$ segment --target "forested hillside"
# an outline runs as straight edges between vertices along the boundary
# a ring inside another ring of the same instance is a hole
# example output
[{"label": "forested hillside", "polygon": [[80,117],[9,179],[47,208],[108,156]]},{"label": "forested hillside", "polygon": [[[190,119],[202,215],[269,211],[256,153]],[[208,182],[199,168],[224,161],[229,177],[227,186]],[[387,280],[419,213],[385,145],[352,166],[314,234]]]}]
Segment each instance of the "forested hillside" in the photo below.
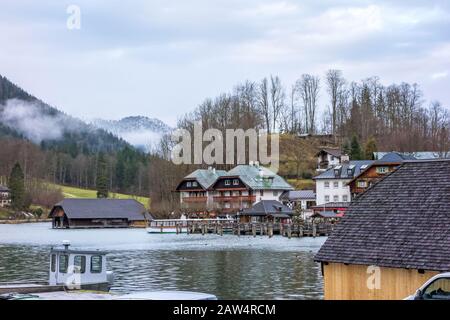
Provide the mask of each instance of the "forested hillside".
[{"label": "forested hillside", "polygon": [[24,172],[26,182],[30,188],[39,179],[55,183],[87,188],[95,188],[96,184],[97,161],[99,154],[104,154],[107,162],[108,172],[108,186],[111,191],[148,195],[148,185],[145,172],[148,162],[145,154],[137,150],[125,141],[106,131],[87,124],[48,105],[25,91],[5,78],[0,76],[0,155],[0,175],[5,182],[15,162],[19,162]]}]

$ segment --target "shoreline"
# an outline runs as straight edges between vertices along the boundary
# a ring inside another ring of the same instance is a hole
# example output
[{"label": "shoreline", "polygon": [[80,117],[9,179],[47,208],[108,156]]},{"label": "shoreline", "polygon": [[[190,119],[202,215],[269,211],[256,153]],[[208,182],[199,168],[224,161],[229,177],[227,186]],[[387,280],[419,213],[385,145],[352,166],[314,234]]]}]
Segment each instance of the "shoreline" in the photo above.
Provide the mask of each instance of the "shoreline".
[{"label": "shoreline", "polygon": [[17,219],[13,220],[0,220],[0,224],[17,224],[34,223],[50,222],[53,220],[51,219]]}]

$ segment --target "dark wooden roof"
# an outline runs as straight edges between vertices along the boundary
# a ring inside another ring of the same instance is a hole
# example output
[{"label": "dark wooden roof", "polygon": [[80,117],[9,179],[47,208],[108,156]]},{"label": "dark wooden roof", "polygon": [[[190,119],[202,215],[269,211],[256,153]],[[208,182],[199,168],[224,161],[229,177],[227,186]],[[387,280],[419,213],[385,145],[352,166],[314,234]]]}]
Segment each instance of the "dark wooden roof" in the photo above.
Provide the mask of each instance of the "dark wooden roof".
[{"label": "dark wooden roof", "polygon": [[406,161],[398,169],[370,188],[351,204],[345,216],[321,248],[315,257],[315,261],[384,266],[389,267],[443,271],[450,271],[450,160],[431,160],[427,161]]},{"label": "dark wooden roof", "polygon": [[143,205],[134,199],[65,199],[55,205],[50,213],[51,218],[56,207],[61,207],[69,219],[127,219],[131,221],[142,220],[146,219],[151,220],[152,218]]},{"label": "dark wooden roof", "polygon": [[280,202],[275,200],[261,200],[255,204],[250,208],[243,210],[239,215],[260,216],[264,216],[268,215],[284,217],[289,218],[294,213],[293,210],[288,207]]}]

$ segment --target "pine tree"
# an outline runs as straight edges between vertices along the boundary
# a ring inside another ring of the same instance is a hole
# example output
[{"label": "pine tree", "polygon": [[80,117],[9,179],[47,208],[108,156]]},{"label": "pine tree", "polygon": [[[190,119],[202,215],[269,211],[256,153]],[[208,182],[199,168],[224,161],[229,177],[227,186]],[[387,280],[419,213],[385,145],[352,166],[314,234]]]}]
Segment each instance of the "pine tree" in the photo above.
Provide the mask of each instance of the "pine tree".
[{"label": "pine tree", "polygon": [[97,198],[108,198],[108,172],[107,163],[105,157],[101,152],[98,157],[97,164],[96,188],[97,190]]},{"label": "pine tree", "polygon": [[362,154],[361,148],[357,137],[356,135],[353,135],[350,148],[351,148],[350,157],[351,160],[362,160],[363,155]]},{"label": "pine tree", "polygon": [[11,207],[16,210],[24,209],[25,205],[25,194],[24,175],[20,165],[17,161],[11,171],[8,185],[11,192]]},{"label": "pine tree", "polygon": [[342,146],[342,150],[344,154],[349,155],[351,154],[351,149],[350,144],[348,140],[346,140]]},{"label": "pine tree", "polygon": [[373,153],[377,151],[377,149],[376,140],[372,137],[370,137],[367,141],[365,145],[364,151],[365,159],[368,160],[372,160],[373,158]]}]

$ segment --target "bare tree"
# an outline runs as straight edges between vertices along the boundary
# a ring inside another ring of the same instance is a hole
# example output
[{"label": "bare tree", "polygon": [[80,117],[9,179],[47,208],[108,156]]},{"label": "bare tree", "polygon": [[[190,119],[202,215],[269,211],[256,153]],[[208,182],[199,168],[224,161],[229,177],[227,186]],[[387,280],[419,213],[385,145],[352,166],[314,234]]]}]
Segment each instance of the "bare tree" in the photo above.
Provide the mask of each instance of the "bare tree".
[{"label": "bare tree", "polygon": [[332,134],[335,135],[336,133],[338,113],[339,110],[338,107],[339,100],[342,95],[345,88],[345,80],[342,75],[342,71],[338,70],[329,70],[326,75],[327,86],[327,90],[330,96],[331,108],[331,120]]},{"label": "bare tree", "polygon": [[307,74],[304,74],[296,83],[297,88],[299,93],[302,100],[305,117],[305,128],[307,133],[314,133],[316,128],[316,119],[317,103],[320,87],[320,81],[319,77]]}]

